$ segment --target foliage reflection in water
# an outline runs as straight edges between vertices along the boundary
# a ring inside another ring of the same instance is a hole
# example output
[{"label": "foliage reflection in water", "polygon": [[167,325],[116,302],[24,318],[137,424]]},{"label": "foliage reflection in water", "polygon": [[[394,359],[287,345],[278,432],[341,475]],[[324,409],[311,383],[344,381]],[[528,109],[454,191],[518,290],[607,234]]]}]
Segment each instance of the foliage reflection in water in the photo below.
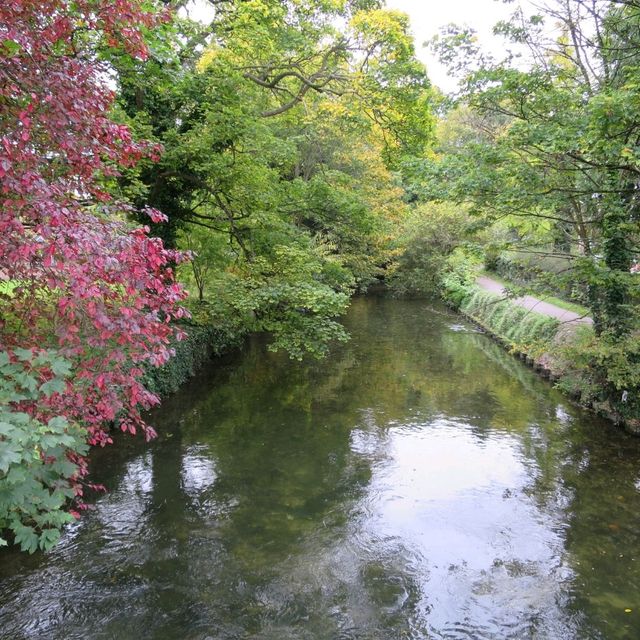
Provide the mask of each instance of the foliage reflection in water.
[{"label": "foliage reflection in water", "polygon": [[161,435],[150,447],[134,441],[94,454],[93,476],[111,489],[88,515],[66,532],[62,544],[45,556],[25,557],[8,550],[0,554],[0,637],[7,638],[301,639],[490,638],[630,638],[640,633],[637,515],[640,511],[640,458],[637,441],[575,410],[550,387],[482,335],[445,310],[422,302],[369,299],[355,301],[346,322],[354,337],[323,362],[295,363],[266,351],[262,340],[252,342],[243,353],[216,363],[153,417]]}]

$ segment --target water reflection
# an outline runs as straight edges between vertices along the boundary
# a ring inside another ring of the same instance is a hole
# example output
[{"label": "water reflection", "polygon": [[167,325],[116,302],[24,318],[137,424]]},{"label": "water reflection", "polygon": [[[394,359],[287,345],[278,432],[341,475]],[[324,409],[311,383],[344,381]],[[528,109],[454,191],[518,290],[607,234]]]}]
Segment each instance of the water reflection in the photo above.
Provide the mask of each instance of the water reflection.
[{"label": "water reflection", "polygon": [[638,443],[577,412],[543,382],[473,328],[445,310],[419,302],[359,300],[346,318],[354,338],[324,362],[296,363],[265,351],[262,339],[252,341],[243,354],[218,362],[153,416],[162,435],[149,447],[124,438],[114,450],[95,452],[94,476],[111,488],[90,513],[65,534],[64,543],[47,555],[26,558],[11,551],[0,553],[0,638],[272,639],[529,638],[633,638],[640,629],[636,602],[640,576],[636,519],[640,508]]}]

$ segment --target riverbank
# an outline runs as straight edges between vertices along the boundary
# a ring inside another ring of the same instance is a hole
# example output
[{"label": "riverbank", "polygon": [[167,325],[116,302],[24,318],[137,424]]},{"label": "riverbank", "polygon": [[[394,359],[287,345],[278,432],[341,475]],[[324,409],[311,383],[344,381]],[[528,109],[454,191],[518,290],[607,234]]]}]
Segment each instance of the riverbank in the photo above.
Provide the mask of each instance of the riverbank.
[{"label": "riverbank", "polygon": [[210,360],[240,346],[247,334],[247,329],[237,324],[211,323],[194,323],[181,325],[186,337],[179,341],[174,341],[172,347],[175,353],[167,363],[160,367],[149,367],[145,373],[144,383],[148,390],[163,398],[176,392]]},{"label": "riverbank", "polygon": [[458,310],[478,325],[487,333],[513,353],[525,360],[548,378],[554,379],[553,363],[548,351],[560,328],[560,322],[556,319],[519,306],[514,301],[507,299],[502,295],[489,291],[478,286],[461,303]]},{"label": "riverbank", "polygon": [[[509,298],[501,283],[484,275],[476,278],[474,282],[443,294],[445,301],[480,327],[508,351],[523,361],[584,408],[621,426],[631,433],[640,436],[640,417],[620,411],[604,394],[604,389],[599,388],[591,369],[574,356],[584,348],[588,348],[595,338],[590,317],[576,313],[530,295]],[[159,368],[151,368],[147,371],[145,383],[148,389],[163,398],[173,394],[200,370],[209,360],[239,346],[248,334],[247,325],[209,322],[192,322],[184,326],[186,338],[174,344],[175,354],[168,363]]]},{"label": "riverbank", "polygon": [[[611,392],[601,387],[594,369],[575,356],[582,351],[586,351],[595,340],[591,318],[571,312],[529,295],[508,299],[501,284],[483,276],[473,283],[444,294],[445,300],[480,327],[505,348],[530,366],[584,408],[619,425],[635,435],[640,435],[640,416],[621,410],[611,399]],[[626,394],[621,393],[621,403],[626,402]]]}]

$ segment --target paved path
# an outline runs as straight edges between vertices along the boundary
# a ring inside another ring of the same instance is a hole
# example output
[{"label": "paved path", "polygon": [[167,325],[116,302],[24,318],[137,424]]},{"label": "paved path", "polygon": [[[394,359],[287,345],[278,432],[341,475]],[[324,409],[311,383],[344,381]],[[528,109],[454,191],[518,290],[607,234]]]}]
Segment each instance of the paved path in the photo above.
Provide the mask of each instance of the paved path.
[{"label": "paved path", "polygon": [[[526,295],[518,298],[512,299],[512,302],[517,305],[540,314],[556,318],[562,322],[569,323],[576,323],[593,324],[591,317],[585,317],[529,295]],[[476,284],[482,288],[493,293],[504,294],[504,288],[502,284],[486,276],[481,276],[476,279]]]}]

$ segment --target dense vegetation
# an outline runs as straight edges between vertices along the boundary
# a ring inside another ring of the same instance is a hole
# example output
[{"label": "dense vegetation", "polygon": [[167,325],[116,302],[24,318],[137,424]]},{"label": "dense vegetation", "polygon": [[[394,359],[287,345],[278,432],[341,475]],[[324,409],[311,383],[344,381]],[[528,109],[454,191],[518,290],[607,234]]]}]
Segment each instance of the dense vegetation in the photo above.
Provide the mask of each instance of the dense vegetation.
[{"label": "dense vegetation", "polygon": [[482,230],[479,237],[486,266],[509,273],[542,291],[568,295],[588,308],[594,323],[594,332],[567,361],[581,369],[574,390],[584,402],[604,407],[633,423],[639,416],[640,369],[638,331],[638,277],[634,271],[638,254],[640,126],[638,71],[640,38],[640,3],[633,1],[556,1],[530,16],[519,9],[512,20],[495,28],[513,43],[513,49],[502,62],[480,56],[468,31],[452,29],[434,44],[443,58],[465,75],[459,101],[443,120],[437,160],[423,163],[423,196],[459,203]]},{"label": "dense vegetation", "polygon": [[[456,306],[495,305],[495,319],[514,340],[544,339],[551,324],[527,317],[473,290],[476,271],[481,264],[535,290],[572,298],[587,306],[594,320],[594,332],[582,337],[578,355],[565,355],[586,402],[604,403],[632,422],[639,414],[640,380],[636,274],[640,124],[638,69],[640,3],[633,0],[556,0],[535,16],[516,11],[513,20],[496,28],[516,46],[502,61],[491,60],[478,49],[471,31],[452,27],[433,45],[461,78],[459,95],[446,99],[433,89],[415,52],[407,17],[375,0],[210,0],[204,20],[191,20],[184,1],[10,0],[0,6],[0,374],[0,525],[25,549],[47,548],[84,502],[87,445],[111,442],[110,427],[154,436],[141,413],[188,376],[208,354],[218,352],[249,331],[269,331],[274,349],[284,349],[294,358],[325,355],[332,342],[349,338],[339,321],[352,295],[384,282],[396,295],[441,294]],[[153,371],[172,357],[171,369]]]}]

